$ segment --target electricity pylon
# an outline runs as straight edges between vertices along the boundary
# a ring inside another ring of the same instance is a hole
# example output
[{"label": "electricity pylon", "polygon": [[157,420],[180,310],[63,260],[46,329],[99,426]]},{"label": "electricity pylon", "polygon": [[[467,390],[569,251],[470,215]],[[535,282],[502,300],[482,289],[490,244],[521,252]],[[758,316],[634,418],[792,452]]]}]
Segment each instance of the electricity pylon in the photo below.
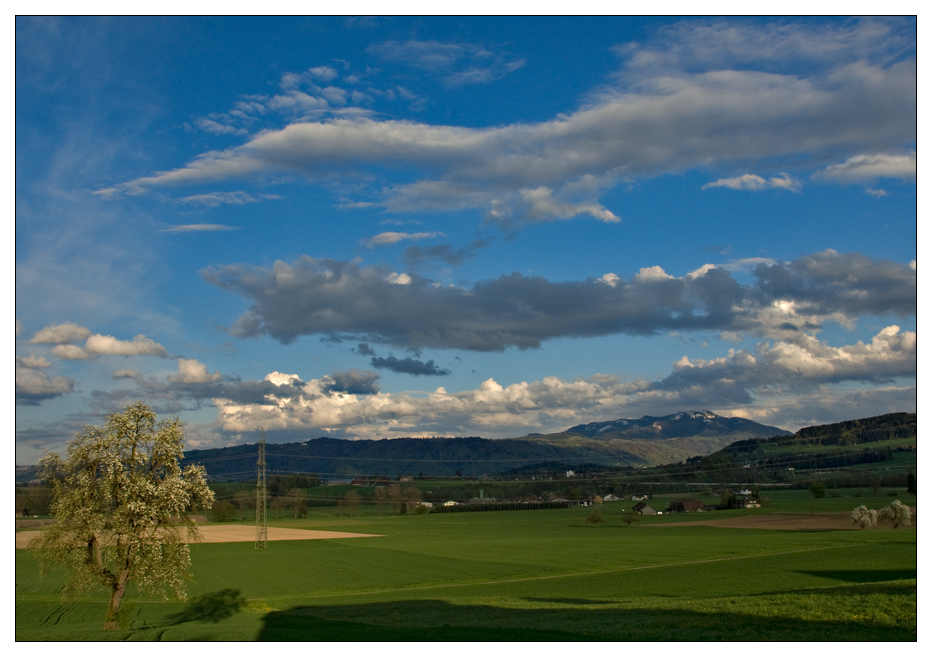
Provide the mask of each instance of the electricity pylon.
[{"label": "electricity pylon", "polygon": [[266,454],[265,450],[266,446],[264,429],[260,429],[260,439],[258,447],[258,458],[257,467],[258,471],[257,480],[256,525],[256,533],[255,548],[268,548],[267,503],[266,470]]}]

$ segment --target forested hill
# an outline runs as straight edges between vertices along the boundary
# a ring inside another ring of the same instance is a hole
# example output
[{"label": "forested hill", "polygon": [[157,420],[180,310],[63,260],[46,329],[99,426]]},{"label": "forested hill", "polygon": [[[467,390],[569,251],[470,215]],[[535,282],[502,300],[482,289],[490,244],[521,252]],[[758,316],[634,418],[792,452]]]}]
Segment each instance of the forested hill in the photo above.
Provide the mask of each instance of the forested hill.
[{"label": "forested hill", "polygon": [[824,425],[803,428],[794,434],[786,436],[777,436],[764,439],[760,438],[737,441],[721,450],[725,454],[745,454],[749,452],[761,451],[773,447],[806,446],[848,446],[897,439],[914,439],[917,435],[917,413],[892,413],[879,416]]},{"label": "forested hill", "polygon": [[[328,438],[317,438],[302,443],[266,444],[266,459],[269,473],[320,473],[326,478],[343,478],[358,475],[403,475],[453,476],[459,471],[463,476],[490,474],[534,462],[549,461],[581,462],[577,450],[518,440],[493,440],[474,437],[460,438],[404,438],[354,441]],[[258,446],[253,444],[226,448],[186,451],[186,464],[202,464],[213,478],[255,478]]]},{"label": "forested hill", "polygon": [[[319,473],[325,478],[344,478],[357,475],[401,475],[452,476],[458,472],[465,476],[492,475],[544,462],[564,464],[569,469],[584,463],[618,467],[659,465],[713,452],[737,440],[787,434],[784,430],[737,418],[725,418],[706,411],[690,411],[668,416],[592,423],[572,428],[563,433],[494,440],[475,437],[461,438],[402,438],[354,441],[319,438],[300,443],[267,444],[267,462],[270,473]],[[185,454],[189,462],[204,464],[211,477],[250,478],[255,476],[257,445],[244,445],[223,449],[190,451]]]}]

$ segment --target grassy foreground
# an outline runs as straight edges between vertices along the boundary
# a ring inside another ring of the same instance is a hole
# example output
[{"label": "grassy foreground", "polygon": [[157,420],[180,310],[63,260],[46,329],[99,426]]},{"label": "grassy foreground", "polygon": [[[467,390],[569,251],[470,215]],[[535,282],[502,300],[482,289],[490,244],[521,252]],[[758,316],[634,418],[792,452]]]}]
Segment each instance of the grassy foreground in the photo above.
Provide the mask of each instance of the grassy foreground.
[{"label": "grassy foreground", "polygon": [[59,599],[60,579],[38,579],[36,562],[28,550],[16,550],[16,640],[58,640],[559,641],[599,640],[682,641],[916,641],[916,533],[914,529],[820,532],[801,532],[703,527],[650,528],[651,518],[627,528],[609,504],[601,528],[584,525],[589,509],[342,518],[323,512],[304,520],[278,521],[281,526],[381,534],[373,538],[272,542],[268,550],[256,550],[251,543],[194,545],[188,602],[128,594],[120,631],[101,632],[107,599],[102,593],[66,602]]}]

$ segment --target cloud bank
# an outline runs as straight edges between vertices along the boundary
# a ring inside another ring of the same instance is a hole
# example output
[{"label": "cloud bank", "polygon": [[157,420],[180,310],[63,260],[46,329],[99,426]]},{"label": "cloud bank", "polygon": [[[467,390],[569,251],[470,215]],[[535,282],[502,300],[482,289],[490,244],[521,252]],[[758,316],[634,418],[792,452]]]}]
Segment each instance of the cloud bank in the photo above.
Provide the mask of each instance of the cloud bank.
[{"label": "cloud bank", "polygon": [[611,273],[600,278],[571,282],[552,282],[540,277],[527,277],[517,273],[477,283],[470,288],[443,285],[418,275],[397,274],[376,266],[363,267],[359,263],[303,257],[290,264],[279,261],[269,268],[232,265],[202,270],[205,281],[251,300],[252,306],[229,329],[236,337],[270,336],[286,344],[305,334],[409,348],[435,348],[498,352],[513,346],[522,349],[539,347],[543,341],[561,337],[591,337],[617,334],[646,335],[669,331],[714,331],[751,334],[778,339],[795,339],[806,332],[817,332],[826,320],[850,326],[863,314],[913,316],[916,311],[916,271],[911,266],[828,250],[785,263],[758,262],[753,270],[754,285],[743,284],[726,268],[707,265],[682,277],[673,277],[658,267],[646,268],[627,281]]}]

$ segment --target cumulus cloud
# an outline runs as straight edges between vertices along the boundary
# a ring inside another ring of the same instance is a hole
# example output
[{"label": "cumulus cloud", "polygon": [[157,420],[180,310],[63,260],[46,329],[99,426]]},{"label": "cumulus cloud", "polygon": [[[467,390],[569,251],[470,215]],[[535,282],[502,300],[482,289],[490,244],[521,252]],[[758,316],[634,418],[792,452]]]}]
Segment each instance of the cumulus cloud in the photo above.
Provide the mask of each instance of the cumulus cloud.
[{"label": "cumulus cloud", "polygon": [[21,357],[16,356],[16,363],[17,367],[21,367],[31,369],[47,368],[51,366],[51,364],[45,357],[33,357],[35,356]]},{"label": "cumulus cloud", "polygon": [[179,374],[169,376],[168,380],[173,383],[188,383],[197,384],[214,383],[220,381],[222,377],[220,373],[209,374],[206,366],[195,359],[188,359],[180,358],[178,361]]},{"label": "cumulus cloud", "polygon": [[360,243],[367,248],[373,248],[379,246],[393,245],[406,240],[415,240],[428,239],[444,235],[443,233],[437,232],[421,232],[415,233],[393,232],[384,232],[363,240]]},{"label": "cumulus cloud", "polygon": [[759,191],[767,189],[785,189],[795,193],[801,189],[802,183],[787,173],[782,173],[777,176],[766,179],[755,174],[746,174],[737,177],[722,179],[703,185],[702,190],[718,187],[723,187],[736,190],[742,190]]},{"label": "cumulus cloud", "polygon": [[814,178],[841,183],[869,183],[880,178],[897,179],[904,181],[915,181],[917,165],[915,153],[901,155],[879,154],[854,156],[839,164],[834,164],[813,175]]},{"label": "cumulus cloud", "polygon": [[[831,347],[812,337],[799,343],[760,343],[752,353],[746,350],[732,351],[725,357],[708,360],[681,358],[667,377],[658,381],[630,380],[604,375],[569,381],[552,377],[504,386],[489,378],[476,389],[453,393],[440,386],[423,397],[406,393],[336,394],[330,377],[306,382],[298,395],[255,406],[216,400],[219,424],[227,431],[253,431],[262,426],[271,430],[321,430],[370,438],[434,431],[439,433],[501,437],[536,428],[548,431],[560,430],[594,418],[639,417],[644,414],[661,414],[689,408],[713,408],[724,414],[761,413],[761,420],[781,425],[779,408],[788,399],[868,399],[872,392],[839,389],[838,384],[855,381],[890,383],[900,377],[913,377],[916,371],[916,334],[891,325],[876,335],[870,343]],[[895,398],[909,408],[907,388],[887,385],[888,401]]]},{"label": "cumulus cloud", "polygon": [[344,393],[354,395],[363,395],[378,394],[379,386],[377,382],[379,375],[372,371],[353,368],[348,371],[337,371],[322,379],[322,389],[326,392]]},{"label": "cumulus cloud", "polygon": [[154,377],[147,378],[137,371],[128,369],[120,370],[114,373],[114,378],[133,380],[136,387],[104,391],[94,390],[91,395],[94,403],[107,412],[118,410],[141,395],[154,404],[160,405],[162,412],[177,412],[199,408],[203,401],[220,398],[242,404],[259,405],[273,403],[275,399],[300,395],[301,388],[305,384],[295,375],[286,375],[276,372],[269,374],[261,381],[243,381],[237,377],[225,377],[216,372],[209,375],[205,365],[193,359],[179,359],[179,373],[168,377],[164,382]]},{"label": "cumulus cloud", "polygon": [[[64,343],[60,341],[70,341],[91,332],[74,325],[62,325],[45,329],[30,341],[50,342],[54,340],[59,342],[52,350],[52,354],[63,360],[84,360],[93,359],[101,355],[138,356],[153,356],[165,358],[169,357],[167,350],[161,345],[143,335],[138,335],[131,341],[120,340],[108,335],[97,334],[88,336],[83,347],[77,345]],[[39,336],[43,340],[36,340]]]},{"label": "cumulus cloud", "polygon": [[143,356],[169,357],[166,348],[143,335],[138,335],[131,341],[119,340],[111,336],[97,334],[89,337],[86,342],[84,348],[89,354],[98,355]]},{"label": "cumulus cloud", "polygon": [[[786,171],[808,169],[828,161],[845,161],[823,170],[822,177],[839,181],[886,175],[905,177],[914,165],[890,155],[867,156],[863,153],[888,153],[916,140],[916,65],[913,21],[864,21],[829,26],[794,23],[755,26],[736,21],[682,24],[626,52],[617,84],[607,86],[576,111],[537,123],[472,128],[379,118],[369,115],[314,117],[312,109],[332,106],[339,94],[327,99],[322,88],[304,98],[293,88],[278,101],[301,111],[302,118],[282,128],[259,131],[240,146],[203,153],[183,167],[142,177],[119,186],[126,192],[162,186],[198,184],[287,172],[298,173],[313,181],[326,179],[334,170],[365,172],[402,168],[415,171],[415,181],[393,184],[379,181],[357,201],[376,203],[390,211],[481,209],[487,217],[535,221],[589,216],[612,222],[618,217],[598,201],[599,194],[621,181],[698,168],[745,166],[747,162],[764,160]],[[446,44],[394,43],[379,51],[419,66],[445,66],[456,57]],[[800,182],[789,173],[769,179],[742,177],[720,185],[749,189],[759,186],[797,190]],[[778,58],[747,57],[753,43]],[[600,188],[582,192],[590,180],[600,181]]]},{"label": "cumulus cloud", "polygon": [[394,372],[399,373],[411,374],[417,376],[443,376],[451,374],[450,370],[440,368],[435,365],[433,359],[426,362],[411,358],[398,359],[392,355],[386,358],[376,357],[371,358],[371,365],[377,369],[387,369]]},{"label": "cumulus cloud", "polygon": [[61,360],[87,360],[92,358],[92,355],[80,346],[68,344],[62,344],[54,347],[51,352],[54,355]]},{"label": "cumulus cloud", "polygon": [[63,345],[86,339],[91,335],[91,331],[84,327],[79,326],[70,322],[53,326],[49,326],[36,333],[30,341],[31,343]]},{"label": "cumulus cloud", "polygon": [[628,281],[620,277],[554,282],[517,273],[476,283],[471,288],[443,285],[416,274],[396,274],[377,266],[304,257],[290,264],[278,261],[270,268],[233,265],[202,270],[205,281],[251,300],[253,306],[234,323],[229,332],[240,338],[267,334],[285,344],[304,334],[410,348],[446,348],[496,352],[510,347],[537,348],[543,341],[560,337],[591,337],[617,334],[644,335],[670,331],[728,331],[784,339],[802,332],[816,332],[828,320],[849,326],[863,314],[913,316],[916,311],[916,271],[907,265],[829,250],[784,263],[757,260],[751,271],[755,284],[742,284],[724,267],[705,267],[677,278],[656,267],[645,268]]},{"label": "cumulus cloud", "polygon": [[[17,404],[28,405],[37,405],[43,400],[59,397],[74,391],[74,380],[69,377],[56,376],[51,377],[35,368],[49,367],[44,359],[23,359],[17,358],[15,376],[15,395]],[[39,362],[44,360],[46,365]]]}]

